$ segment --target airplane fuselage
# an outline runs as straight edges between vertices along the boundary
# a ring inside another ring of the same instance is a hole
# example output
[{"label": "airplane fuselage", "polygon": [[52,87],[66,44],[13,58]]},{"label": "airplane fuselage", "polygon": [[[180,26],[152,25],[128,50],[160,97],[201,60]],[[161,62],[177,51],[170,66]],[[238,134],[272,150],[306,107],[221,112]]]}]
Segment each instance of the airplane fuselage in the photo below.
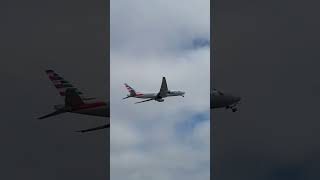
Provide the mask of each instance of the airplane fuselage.
[{"label": "airplane fuselage", "polygon": [[154,100],[159,102],[163,102],[165,97],[180,96],[184,97],[185,92],[181,91],[171,91],[169,90],[167,84],[165,76],[164,78],[163,76],[161,85],[160,90],[158,93],[143,93],[137,92],[131,87],[128,84],[124,83],[124,84],[126,88],[130,94],[126,95],[128,96],[123,98],[124,99],[131,98],[131,97],[143,99],[147,99],[145,100],[134,103],[136,104]]},{"label": "airplane fuselage", "polygon": [[63,105],[56,105],[55,108],[56,110],[61,109],[66,109],[67,112],[80,114],[96,116],[103,117],[110,117],[110,111],[109,104],[105,102],[94,102],[92,103],[86,103],[81,105],[77,107],[67,107]]},{"label": "airplane fuselage", "polygon": [[80,114],[90,115],[102,117],[110,117],[109,108],[106,106],[100,106],[102,107],[98,107],[86,109],[77,110],[71,111],[71,113],[75,113]]},{"label": "airplane fuselage", "polygon": [[236,110],[236,106],[240,101],[241,99],[242,98],[227,94],[223,94],[219,92],[211,92],[210,95],[210,107],[211,109],[222,108],[230,108],[234,110]]},{"label": "airplane fuselage", "polygon": [[167,92],[165,96],[161,97],[158,96],[158,93],[137,93],[136,96],[133,97],[138,98],[145,99],[154,98],[154,99],[161,98],[159,99],[167,97],[180,96],[184,96],[185,93],[181,91],[170,91],[168,92]]}]

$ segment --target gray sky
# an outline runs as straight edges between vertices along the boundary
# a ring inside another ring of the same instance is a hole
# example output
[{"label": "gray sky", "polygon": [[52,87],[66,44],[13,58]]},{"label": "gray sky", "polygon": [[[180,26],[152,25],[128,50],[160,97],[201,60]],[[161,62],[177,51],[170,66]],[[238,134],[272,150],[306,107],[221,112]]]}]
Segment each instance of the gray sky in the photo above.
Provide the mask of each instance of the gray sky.
[{"label": "gray sky", "polygon": [[[209,146],[210,134],[209,107],[210,55],[208,43],[209,39],[210,12],[208,0],[195,1],[191,0],[166,0],[162,1],[150,0],[123,0],[111,2],[111,88],[111,180],[149,180],[204,179],[209,179],[209,171],[210,157]],[[140,92],[159,92],[163,75],[167,77],[168,89],[173,90],[181,90],[186,92],[185,97],[173,97],[167,98],[161,103],[153,101],[140,104],[133,104],[140,99],[130,99],[122,100],[128,93],[123,83],[127,83]]]},{"label": "gray sky", "polygon": [[[319,165],[319,141],[317,103],[319,99],[318,48],[319,36],[318,9],[319,5],[310,1],[263,1],[255,2],[230,0],[232,1],[214,1],[217,44],[217,54],[214,63],[214,83],[217,89],[242,95],[243,102],[238,113],[232,113],[224,111],[217,111],[211,116],[217,119],[214,141],[216,179],[320,179],[316,169]],[[0,175],[2,179],[105,179],[107,152],[106,133],[94,133],[86,136],[75,134],[73,130],[104,123],[105,120],[74,115],[65,115],[41,122],[34,118],[51,111],[52,105],[61,102],[55,90],[45,76],[43,70],[49,67],[55,69],[80,89],[91,95],[104,96],[108,83],[106,44],[107,26],[106,1],[59,1],[1,1],[0,20],[2,24],[0,31],[1,62],[2,100],[3,105],[1,121],[1,166],[4,171]]]},{"label": "gray sky", "polygon": [[2,170],[1,179],[80,179],[106,179],[107,161],[108,153],[106,133],[102,131],[86,135],[76,134],[75,130],[96,126],[104,123],[106,119],[67,114],[40,121],[35,118],[53,111],[53,105],[63,103],[43,71],[48,68],[54,69],[80,89],[89,95],[106,98],[106,94],[109,77],[106,51],[107,47],[107,30],[106,1],[47,1],[0,1],[0,20],[2,25],[0,29],[0,43],[1,51],[0,55],[1,79],[2,84],[1,99],[2,104],[1,117],[1,161],[0,165]]},{"label": "gray sky", "polygon": [[238,1],[234,0],[222,1],[217,0],[214,4],[215,18],[214,16],[217,42],[216,56],[214,63],[213,77],[216,88],[241,95],[243,100],[238,113],[232,113],[223,110],[214,112],[212,116],[217,122],[214,137],[214,164],[216,169],[215,180],[243,179],[247,180],[264,179],[287,179],[294,180],[319,179],[318,169],[319,165],[319,133],[318,129],[319,123],[318,103],[320,98],[319,93],[319,35],[318,31],[320,27],[319,20],[318,3],[309,1]]}]

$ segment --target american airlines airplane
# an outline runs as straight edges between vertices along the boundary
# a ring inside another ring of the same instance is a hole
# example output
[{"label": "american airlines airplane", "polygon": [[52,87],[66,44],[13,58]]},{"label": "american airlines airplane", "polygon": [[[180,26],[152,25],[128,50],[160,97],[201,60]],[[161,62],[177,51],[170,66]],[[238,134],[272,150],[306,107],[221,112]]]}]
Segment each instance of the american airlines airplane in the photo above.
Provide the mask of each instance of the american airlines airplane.
[{"label": "american airlines airplane", "polygon": [[[215,89],[210,93],[210,109],[214,109],[223,108],[230,109],[234,112],[238,111],[237,106],[242,98],[236,96],[224,93]],[[97,130],[107,128],[109,127],[109,125],[107,126],[102,126],[85,130],[79,131],[81,132],[85,132]],[[133,90],[131,87],[127,86],[129,92]],[[137,94],[142,94],[140,93],[139,93]],[[125,99],[129,97],[124,98]],[[108,106],[109,108],[109,103]],[[132,90],[129,90],[130,89]]]},{"label": "american airlines airplane", "polygon": [[159,102],[163,102],[164,100],[163,98],[175,96],[180,96],[184,97],[185,93],[186,92],[180,91],[172,91],[168,90],[166,79],[164,76],[162,79],[162,83],[160,89],[161,90],[157,93],[143,93],[137,92],[127,84],[125,82],[125,86],[129,92],[131,94],[127,95],[128,96],[122,99],[126,99],[132,97],[136,98],[147,99],[147,100],[142,101],[134,103],[136,104],[154,100]]},{"label": "american airlines airplane", "polygon": [[[37,118],[42,119],[57,115],[68,112],[71,113],[83,114],[88,115],[104,117],[110,117],[110,113],[109,102],[99,101],[95,100],[96,98],[89,97],[85,97],[82,92],[81,92],[70,83],[56,73],[52,70],[46,70],[46,73],[53,84],[58,91],[60,96],[64,98],[64,104],[56,105],[54,107],[55,111],[51,113],[44,116]],[[102,129],[110,127],[110,123],[105,125],[79,131],[80,132],[85,132],[95,130]]]}]

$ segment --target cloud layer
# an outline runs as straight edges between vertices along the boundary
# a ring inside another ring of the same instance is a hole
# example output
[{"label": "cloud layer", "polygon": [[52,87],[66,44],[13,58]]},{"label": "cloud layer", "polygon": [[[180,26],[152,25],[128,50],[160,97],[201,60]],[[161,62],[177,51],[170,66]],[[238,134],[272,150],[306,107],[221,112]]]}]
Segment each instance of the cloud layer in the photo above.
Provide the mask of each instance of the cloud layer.
[{"label": "cloud layer", "polygon": [[[209,80],[210,54],[208,45],[202,42],[209,42],[209,1],[153,1],[142,0],[138,1],[111,1],[111,117],[111,178],[119,180],[130,179],[148,180],[153,179],[175,179],[179,178],[190,179],[209,179],[210,154],[209,149],[210,128],[209,113]],[[169,90],[181,90],[186,92],[186,96],[167,98],[162,103],[150,102],[139,104],[133,104],[139,99],[128,99],[122,102],[121,98],[126,96],[127,92],[122,83],[126,82],[138,91],[147,92],[157,92],[160,87],[162,76],[166,76]]]}]

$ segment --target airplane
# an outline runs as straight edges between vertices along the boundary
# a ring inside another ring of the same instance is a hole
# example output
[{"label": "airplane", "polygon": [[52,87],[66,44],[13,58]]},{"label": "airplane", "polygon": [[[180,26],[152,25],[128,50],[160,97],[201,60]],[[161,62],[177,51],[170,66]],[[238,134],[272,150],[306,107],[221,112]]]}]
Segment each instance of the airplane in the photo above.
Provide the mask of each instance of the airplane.
[{"label": "airplane", "polygon": [[[222,93],[222,92],[215,89],[210,93],[210,109],[214,109],[221,108],[231,109],[234,112],[238,111],[237,106],[242,98],[235,96],[228,94]],[[95,130],[102,129],[110,127],[111,126],[100,126],[102,127],[93,128],[80,131],[83,132],[93,131]],[[128,87],[131,89],[133,88]]]},{"label": "airplane", "polygon": [[214,109],[221,108],[231,109],[234,112],[238,111],[237,106],[242,98],[235,96],[228,94],[222,93],[222,92],[215,89],[214,90],[210,92],[210,109]]},{"label": "airplane", "polygon": [[130,97],[145,99],[147,100],[140,101],[135,103],[136,104],[154,100],[159,102],[163,102],[165,97],[180,96],[184,97],[185,93],[186,92],[180,91],[172,91],[168,90],[167,82],[165,76],[164,78],[163,76],[161,85],[160,90],[158,93],[143,93],[137,92],[131,87],[127,84],[126,83],[124,84],[130,94],[126,95],[128,96],[122,99],[132,98]]},{"label": "airplane", "polygon": [[[94,100],[97,98],[88,97],[84,96],[83,93],[76,88],[69,82],[60,76],[53,70],[46,70],[45,72],[55,87],[59,91],[60,96],[64,98],[64,104],[55,105],[54,107],[55,111],[51,113],[38,118],[39,119],[43,119],[65,113],[69,112],[70,113],[74,113],[88,115],[103,117],[110,117],[110,111],[109,102]],[[111,124],[106,124],[104,125],[88,129],[81,130],[76,132],[86,132],[100,129],[109,128]]]}]

